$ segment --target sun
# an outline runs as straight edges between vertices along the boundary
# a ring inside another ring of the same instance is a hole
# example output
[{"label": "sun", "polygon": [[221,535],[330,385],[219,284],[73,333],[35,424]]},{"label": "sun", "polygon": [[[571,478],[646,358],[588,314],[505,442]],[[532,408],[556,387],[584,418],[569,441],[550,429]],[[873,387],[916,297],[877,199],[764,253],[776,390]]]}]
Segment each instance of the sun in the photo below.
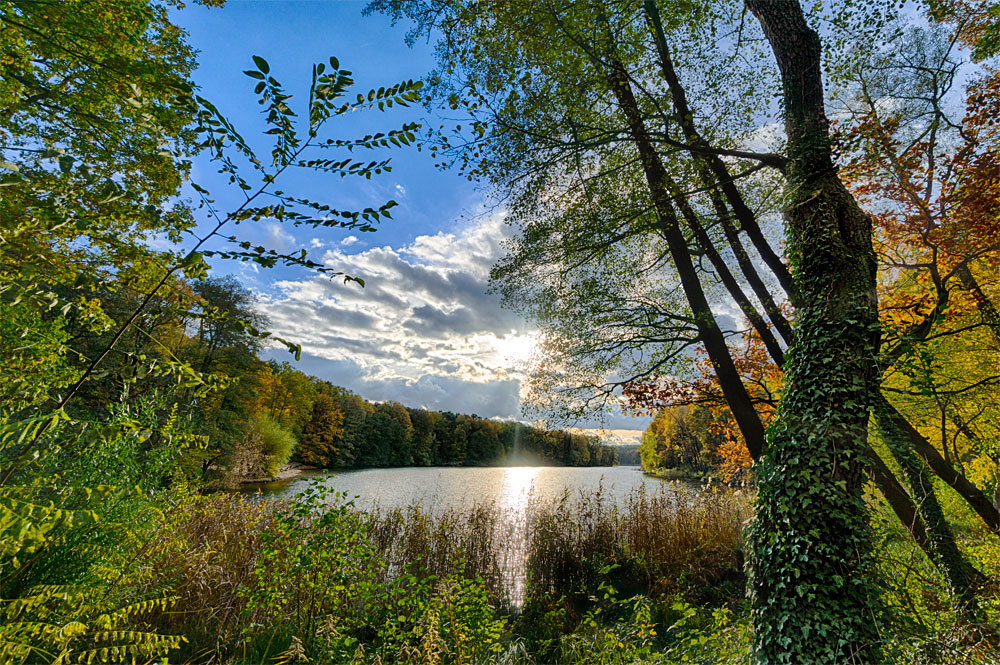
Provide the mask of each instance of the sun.
[{"label": "sun", "polygon": [[509,362],[520,364],[529,361],[536,347],[537,339],[535,334],[510,334],[499,339],[494,343],[499,356]]}]

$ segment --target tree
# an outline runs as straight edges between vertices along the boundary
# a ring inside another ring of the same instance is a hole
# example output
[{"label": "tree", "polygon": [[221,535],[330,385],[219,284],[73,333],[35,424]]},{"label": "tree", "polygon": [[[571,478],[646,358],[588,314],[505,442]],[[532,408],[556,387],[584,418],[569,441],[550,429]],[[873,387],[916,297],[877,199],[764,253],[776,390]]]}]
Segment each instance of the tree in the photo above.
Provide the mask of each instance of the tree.
[{"label": "tree", "polygon": [[414,429],[413,440],[413,456],[414,464],[421,466],[428,466],[434,463],[438,458],[438,444],[435,433],[435,423],[441,420],[441,413],[432,412],[422,409],[410,409],[410,418]]},{"label": "tree", "polygon": [[[197,95],[187,78],[195,62],[180,30],[168,20],[172,1],[5,2],[0,9],[4,53],[0,65],[0,281],[2,348],[14,352],[5,362],[42,361],[52,364],[46,381],[28,391],[14,385],[15,400],[0,404],[0,458],[1,567],[5,590],[11,569],[24,584],[36,571],[24,554],[87,536],[99,501],[89,488],[66,485],[81,478],[103,485],[131,481],[117,475],[104,442],[124,438],[105,433],[121,430],[138,441],[157,431],[159,444],[171,436],[179,402],[236,412],[251,404],[252,386],[237,379],[254,375],[260,364],[254,353],[239,354],[240,334],[194,304],[186,281],[206,278],[209,258],[300,266],[336,276],[338,271],[309,259],[306,250],[287,254],[222,233],[238,223],[272,219],[319,228],[374,229],[373,222],[389,217],[393,202],[350,211],[274,189],[290,168],[369,178],[391,168],[389,161],[316,158],[315,152],[405,145],[413,140],[414,124],[352,140],[324,136],[326,121],[349,112],[404,105],[417,99],[418,83],[403,81],[347,101],[352,75],[334,59],[316,65],[300,121],[265,59],[255,55],[247,74],[265,111],[270,157],[266,163],[213,103]],[[180,641],[157,636],[116,630],[137,606],[119,610],[102,600],[97,627],[84,625],[94,617],[62,613],[66,598],[50,590],[25,599],[52,629],[22,623],[0,627],[1,651],[13,648],[17,658],[87,659],[87,652],[71,653],[63,647],[76,636],[102,652],[143,659],[163,655]],[[177,202],[178,187],[189,172],[188,158],[195,150],[207,150],[245,199],[229,212],[215,208],[206,189],[190,183],[215,224],[195,237],[189,205]],[[110,385],[154,396],[166,377],[174,382],[148,418],[124,417],[109,423],[106,410],[88,412],[86,399]],[[150,326],[166,328],[175,341],[186,341],[185,326],[192,319],[202,320],[201,374],[177,355],[178,348],[161,345]],[[248,445],[280,461],[295,443],[288,431],[268,427]],[[101,468],[88,475],[63,476],[61,461],[72,467],[100,447]],[[58,584],[84,590],[89,581],[82,568]],[[245,321],[240,328],[252,338],[281,341]],[[178,251],[153,251],[151,236],[173,242]],[[44,345],[18,345],[16,337],[47,335]],[[239,417],[205,423],[237,429]],[[149,343],[159,348],[155,358],[135,351]],[[88,526],[70,523],[76,510],[87,515]],[[92,570],[107,568],[91,546]],[[200,437],[184,432],[187,445],[201,443]],[[135,506],[136,513],[148,510],[146,498]],[[165,601],[139,604],[165,610]],[[55,644],[36,645],[56,632]],[[166,446],[169,458],[182,446]],[[101,588],[102,599],[118,597]],[[65,335],[71,327],[84,335]]]},{"label": "tree", "polygon": [[356,465],[361,466],[381,467],[394,466],[409,466],[412,462],[411,442],[414,430],[407,409],[397,402],[385,402],[375,405],[373,412],[365,419],[365,429],[361,447],[356,453]]},{"label": "tree", "polygon": [[[880,237],[877,246],[884,269],[880,282],[883,329],[882,398],[878,403],[878,424],[889,454],[899,465],[931,541],[931,555],[966,608],[973,611],[978,575],[961,555],[931,482],[932,471],[946,478],[995,531],[997,522],[992,505],[965,476],[959,456],[949,459],[947,421],[965,422],[958,405],[964,396],[995,386],[1000,376],[988,369],[959,373],[932,359],[943,346],[976,345],[976,356],[997,356],[999,339],[995,305],[985,293],[992,291],[1000,240],[1000,228],[996,224],[997,180],[995,135],[989,129],[994,120],[981,112],[996,102],[996,73],[988,68],[971,72],[956,51],[962,42],[971,43],[985,9],[971,10],[962,3],[939,3],[938,10],[947,8],[961,15],[950,34],[941,25],[903,29],[891,45],[875,51],[844,73],[848,84],[839,97],[843,118],[837,138],[846,181],[873,215]],[[922,423],[927,405],[907,394],[916,391],[929,397],[937,416],[928,436]],[[954,99],[954,91],[961,76],[969,77],[964,104]],[[943,440],[941,455],[928,443],[939,431]],[[984,342],[982,331],[993,331],[994,343]]]},{"label": "tree", "polygon": [[[190,91],[193,52],[183,39],[183,33],[169,21],[167,3],[148,0],[127,0],[123,2],[8,2],[0,6],[0,39],[5,44],[0,70],[0,281],[0,295],[10,336],[41,341],[67,363],[78,364],[81,346],[111,325],[105,305],[116,296],[119,304],[149,284],[159,263],[170,260],[144,242],[150,233],[176,241],[193,223],[189,207],[174,200],[189,169],[188,157],[196,148],[195,111],[177,100]],[[51,380],[35,381],[28,404],[44,403],[50,389],[68,388],[78,376],[72,369],[57,370],[54,362]],[[17,345],[4,358],[17,365],[20,353],[28,364],[40,347]],[[73,337],[59,337],[69,326],[76,329]]]},{"label": "tree", "polygon": [[[821,74],[824,50],[797,2],[747,2],[764,40],[719,41],[716,36],[754,28],[733,23],[722,2],[677,6],[646,2],[638,13],[633,5],[612,3],[482,3],[381,2],[376,5],[416,19],[421,30],[440,30],[441,77],[437,99],[474,115],[466,135],[439,132],[442,155],[499,189],[523,232],[513,255],[496,269],[508,302],[552,321],[551,348],[571,362],[590,355],[590,364],[550,367],[548,377],[602,378],[651,343],[661,344],[644,369],[645,375],[686,364],[685,347],[702,345],[749,451],[758,458],[760,487],[756,519],[748,532],[756,655],[763,662],[835,662],[878,658],[871,616],[875,598],[869,581],[871,544],[862,489],[868,457],[867,426],[876,385],[879,332],[871,221],[839,180],[832,156]],[[710,288],[732,297],[784,373],[780,405],[767,434],[710,303]],[[783,155],[745,149],[774,81],[780,86],[785,142]],[[783,212],[791,270],[771,246],[754,209],[766,185],[783,185]],[[747,252],[750,246],[795,307],[794,330]],[[613,256],[638,249],[643,265],[616,270]],[[656,283],[651,268],[670,262],[671,270]],[[777,65],[772,69],[739,67],[746,60]],[[879,480],[894,492],[900,483],[884,473]],[[630,289],[628,271],[648,277]],[[737,261],[730,267],[719,247],[727,246]],[[899,511],[914,510],[903,492]],[[754,51],[754,42],[768,46],[770,55]],[[754,177],[766,169],[771,182]]]},{"label": "tree", "polygon": [[340,439],[336,442],[337,456],[334,466],[347,467],[356,465],[360,466],[364,465],[361,455],[365,446],[367,422],[374,409],[372,405],[360,397],[343,388],[323,384],[323,389],[329,389],[339,409],[343,414],[343,433]]},{"label": "tree", "polygon": [[724,413],[718,416],[705,406],[683,406],[663,407],[652,421],[643,436],[640,451],[644,468],[649,471],[667,468],[674,468],[702,472],[716,469],[719,463],[719,451],[727,440],[729,415]]},{"label": "tree", "polygon": [[279,363],[272,360],[258,373],[255,380],[257,397],[252,408],[256,411],[263,411],[296,434],[300,434],[304,423],[308,421],[316,392],[316,387],[307,375],[294,369],[288,362]]},{"label": "tree", "polygon": [[343,454],[336,446],[337,441],[342,439],[344,432],[344,414],[338,409],[335,400],[325,392],[320,392],[312,403],[310,419],[302,426],[302,433],[297,451],[298,456],[304,463],[329,468],[337,465],[337,462],[343,458]]}]

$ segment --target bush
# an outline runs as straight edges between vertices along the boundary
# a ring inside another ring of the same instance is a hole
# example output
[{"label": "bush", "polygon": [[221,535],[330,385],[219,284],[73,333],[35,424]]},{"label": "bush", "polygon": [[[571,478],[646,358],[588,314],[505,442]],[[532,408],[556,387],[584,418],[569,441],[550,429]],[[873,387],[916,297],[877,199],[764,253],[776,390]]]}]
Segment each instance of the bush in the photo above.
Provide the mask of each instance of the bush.
[{"label": "bush", "polygon": [[230,474],[234,480],[248,480],[275,476],[292,457],[298,442],[291,432],[266,415],[258,414],[251,419],[241,442],[234,451],[229,466]]}]

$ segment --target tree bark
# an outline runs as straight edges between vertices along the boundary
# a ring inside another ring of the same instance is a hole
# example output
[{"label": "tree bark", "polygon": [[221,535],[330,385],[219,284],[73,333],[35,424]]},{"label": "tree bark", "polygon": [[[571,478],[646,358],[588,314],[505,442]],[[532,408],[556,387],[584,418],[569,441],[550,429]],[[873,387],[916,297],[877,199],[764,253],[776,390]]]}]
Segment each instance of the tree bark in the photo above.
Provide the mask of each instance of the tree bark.
[{"label": "tree bark", "polygon": [[789,248],[797,290],[795,342],[787,355],[782,399],[776,421],[769,431],[767,453],[758,465],[758,495],[756,516],[747,531],[755,659],[761,663],[811,663],[878,662],[881,658],[873,615],[877,599],[871,579],[872,538],[862,491],[870,405],[877,386],[876,358],[879,336],[875,283],[876,261],[871,242],[872,223],[840,181],[833,163],[823,100],[820,41],[795,0],[745,0],[746,7],[759,19],[781,72],[783,109],[788,147],[785,219],[789,232]]},{"label": "tree bark", "polygon": [[994,533],[1000,533],[1000,513],[990,500],[970,481],[947,462],[932,444],[923,437],[901,413],[886,400],[879,392],[876,396],[876,409],[881,410],[906,437],[913,450],[925,461],[932,471],[959,494]]},{"label": "tree bark", "polygon": [[926,530],[909,495],[898,482],[892,472],[873,449],[868,453],[869,471],[892,509],[918,545],[929,557],[933,561],[932,555]]},{"label": "tree bark", "polygon": [[774,362],[780,367],[784,364],[784,352],[762,316],[744,292],[717,249],[678,185],[668,175],[664,174],[665,183],[669,187],[687,225],[691,230],[698,244],[710,261],[718,277],[757,333]]},{"label": "tree bark", "polygon": [[[787,268],[765,239],[754,214],[746,204],[725,162],[715,155],[708,153],[699,153],[692,156],[698,164],[699,177],[708,189],[728,242],[745,277],[781,336],[788,345],[792,343],[792,330],[758,273],[739,238],[728,211],[716,188],[722,191],[761,258],[770,269],[793,303],[797,298],[797,291]],[[654,0],[646,0],[644,7],[656,43],[662,74],[669,87],[673,104],[686,139],[693,147],[710,147],[697,130],[685,91],[676,73],[663,30],[659,12]]]},{"label": "tree bark", "polygon": [[985,294],[967,265],[963,265],[955,272],[964,289],[972,294],[980,313],[981,320],[991,331],[998,348],[1000,348],[1000,312]]},{"label": "tree bark", "polygon": [[876,421],[887,448],[901,468],[910,488],[910,494],[918,509],[921,521],[926,528],[928,545],[925,549],[931,560],[942,573],[952,593],[964,611],[971,614],[977,611],[977,582],[981,576],[959,551],[954,535],[944,515],[925,465],[910,445],[905,432],[901,430],[890,414],[881,409],[875,408]]}]

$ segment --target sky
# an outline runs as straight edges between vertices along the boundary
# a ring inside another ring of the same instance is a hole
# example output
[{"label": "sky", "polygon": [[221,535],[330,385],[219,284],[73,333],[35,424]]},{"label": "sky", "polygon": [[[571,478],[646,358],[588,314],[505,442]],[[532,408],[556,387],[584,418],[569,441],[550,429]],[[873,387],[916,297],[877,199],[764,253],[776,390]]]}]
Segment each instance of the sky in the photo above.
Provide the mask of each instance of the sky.
[{"label": "sky", "polygon": [[[372,401],[395,400],[408,406],[475,414],[486,418],[522,419],[520,397],[521,371],[534,349],[535,328],[514,312],[502,309],[496,296],[487,294],[489,269],[503,253],[502,241],[513,233],[502,211],[481,189],[453,171],[437,169],[431,153],[411,147],[357,156],[372,160],[392,157],[392,171],[364,179],[286,171],[277,188],[342,209],[359,209],[396,200],[392,220],[384,220],[374,233],[292,227],[270,220],[239,225],[238,236],[283,252],[307,249],[314,260],[365,280],[365,288],[296,268],[254,269],[254,264],[213,263],[213,274],[233,274],[257,294],[260,310],[270,318],[270,331],[302,345],[303,353],[295,368],[349,389]],[[222,9],[190,5],[174,14],[174,21],[189,33],[189,43],[200,51],[194,79],[202,96],[212,101],[259,153],[269,153],[261,109],[252,90],[255,82],[241,71],[253,68],[253,54],[267,59],[272,74],[293,94],[292,109],[305,104],[312,64],[336,57],[342,67],[353,72],[357,92],[423,77],[434,68],[433,45],[420,40],[412,49],[403,42],[408,24],[393,26],[385,15],[361,16],[366,2],[347,0],[229,0]],[[338,116],[325,130],[328,137],[346,139],[395,128],[407,122],[450,123],[419,106]],[[191,179],[210,191],[218,209],[231,210],[243,199],[205,156],[195,158]],[[649,421],[615,414],[607,421],[611,439],[633,441]],[[326,151],[315,157],[343,159],[352,155]],[[283,350],[268,355],[294,362]]]}]

